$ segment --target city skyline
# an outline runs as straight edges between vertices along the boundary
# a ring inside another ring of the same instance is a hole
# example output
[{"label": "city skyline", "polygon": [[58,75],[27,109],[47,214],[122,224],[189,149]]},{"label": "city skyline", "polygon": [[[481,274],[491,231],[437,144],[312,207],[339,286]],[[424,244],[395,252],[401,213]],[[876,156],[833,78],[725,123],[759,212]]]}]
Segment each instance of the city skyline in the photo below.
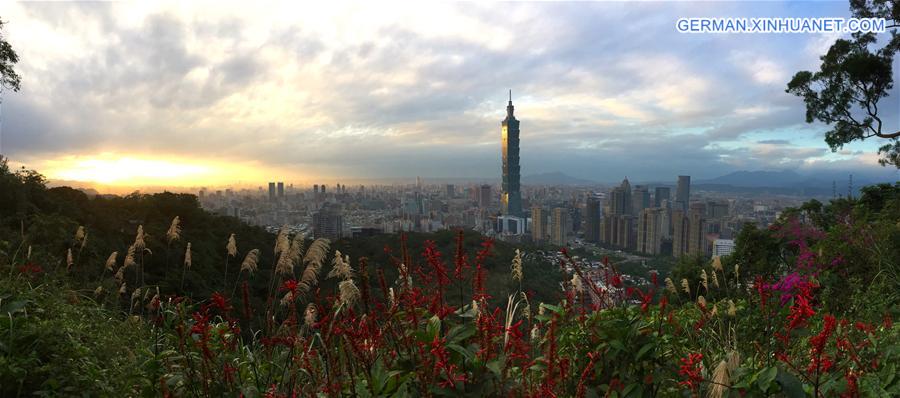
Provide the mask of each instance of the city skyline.
[{"label": "city skyline", "polygon": [[[522,176],[558,171],[582,179],[608,183],[627,175],[634,181],[667,181],[679,173],[703,180],[738,170],[790,170],[878,176],[897,180],[897,171],[876,165],[878,140],[854,143],[832,154],[823,141],[824,125],[804,123],[803,101],[783,91],[793,71],[816,68],[819,57],[838,36],[823,34],[745,35],[688,35],[675,32],[675,20],[685,16],[750,16],[776,13],[786,16],[849,16],[846,4],[765,2],[750,5],[726,3],[681,3],[620,5],[616,3],[465,5],[441,3],[437,12],[410,3],[398,8],[340,5],[311,9],[282,4],[269,10],[249,10],[238,5],[209,8],[171,3],[140,6],[100,3],[3,3],[6,37],[20,52],[21,92],[4,92],[2,150],[14,163],[41,170],[54,181],[84,181],[105,187],[260,186],[273,178],[296,183],[424,178],[495,178],[498,167],[496,128],[508,86],[517,92],[518,109],[528,115],[529,127],[522,135]],[[884,99],[885,121],[900,120],[898,96]],[[507,25],[492,23],[499,7],[510,15]]]}]

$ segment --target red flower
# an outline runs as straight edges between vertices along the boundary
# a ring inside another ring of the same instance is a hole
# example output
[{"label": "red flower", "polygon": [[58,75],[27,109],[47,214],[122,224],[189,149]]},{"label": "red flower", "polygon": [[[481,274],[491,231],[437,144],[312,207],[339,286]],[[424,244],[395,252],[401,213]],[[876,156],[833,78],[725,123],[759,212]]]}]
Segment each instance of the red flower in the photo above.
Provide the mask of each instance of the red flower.
[{"label": "red flower", "polygon": [[279,291],[288,291],[292,293],[292,294],[296,294],[296,291],[298,287],[298,282],[294,279],[290,279],[285,281],[284,281],[280,287],[279,286]]},{"label": "red flower", "polygon": [[702,369],[702,363],[703,355],[699,353],[690,353],[687,357],[679,359],[681,363],[678,374],[684,377],[684,380],[680,381],[679,384],[687,387],[695,391],[698,389],[700,384],[703,380],[701,373]]}]

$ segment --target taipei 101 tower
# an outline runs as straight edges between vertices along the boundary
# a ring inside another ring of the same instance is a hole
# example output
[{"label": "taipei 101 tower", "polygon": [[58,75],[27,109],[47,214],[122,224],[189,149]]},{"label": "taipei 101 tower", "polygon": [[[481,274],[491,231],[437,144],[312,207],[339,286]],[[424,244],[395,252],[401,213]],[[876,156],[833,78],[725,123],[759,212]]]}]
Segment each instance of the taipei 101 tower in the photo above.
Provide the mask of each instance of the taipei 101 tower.
[{"label": "taipei 101 tower", "polygon": [[502,130],[502,213],[505,215],[522,216],[522,209],[520,188],[519,127],[519,122],[514,116],[514,107],[511,100],[511,89],[507,110],[507,117],[501,122]]}]

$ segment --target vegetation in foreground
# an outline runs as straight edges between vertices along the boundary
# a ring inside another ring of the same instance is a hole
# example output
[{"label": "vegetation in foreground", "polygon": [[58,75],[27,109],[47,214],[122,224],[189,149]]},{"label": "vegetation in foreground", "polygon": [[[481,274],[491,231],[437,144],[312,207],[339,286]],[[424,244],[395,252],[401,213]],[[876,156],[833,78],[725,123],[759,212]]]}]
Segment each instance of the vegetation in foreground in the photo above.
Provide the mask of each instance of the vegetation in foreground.
[{"label": "vegetation in foreground", "polygon": [[[310,241],[283,231],[267,243],[262,232],[254,250],[233,237],[221,240],[218,257],[224,264],[193,270],[208,250],[222,235],[212,235],[181,220],[203,220],[210,226],[250,227],[197,210],[166,225],[149,219],[119,247],[101,247],[124,254],[92,255],[92,244],[109,244],[103,224],[115,232],[117,219],[134,219],[128,205],[158,198],[86,199],[67,190],[47,190],[36,172],[0,172],[3,235],[0,292],[0,389],[3,396],[442,396],[894,396],[899,395],[897,305],[900,238],[900,184],[867,187],[859,199],[812,202],[789,212],[770,229],[744,228],[735,255],[709,262],[682,262],[669,277],[647,286],[626,286],[612,264],[599,281],[577,277],[585,272],[576,261],[567,260],[576,272],[558,301],[542,303],[523,287],[533,278],[543,281],[548,270],[523,266],[521,253],[500,253],[489,239],[476,244],[463,232],[454,233],[449,250],[429,240],[414,242],[399,236],[396,247],[381,247],[386,263],[377,265],[365,257],[352,258],[332,246],[350,251],[353,242]],[[122,210],[86,211],[107,201],[121,204]],[[174,218],[165,208],[153,207],[155,217]],[[88,200],[78,206],[57,196]],[[178,254],[158,253],[180,244]],[[488,279],[507,281],[487,287]]]}]

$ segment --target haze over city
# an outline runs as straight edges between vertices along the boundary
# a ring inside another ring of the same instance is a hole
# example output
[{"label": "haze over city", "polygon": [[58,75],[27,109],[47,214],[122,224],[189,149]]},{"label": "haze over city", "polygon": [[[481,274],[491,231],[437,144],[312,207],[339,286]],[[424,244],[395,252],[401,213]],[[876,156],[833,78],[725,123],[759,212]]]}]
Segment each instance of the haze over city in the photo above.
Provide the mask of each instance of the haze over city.
[{"label": "haze over city", "polygon": [[[95,3],[4,3],[0,8],[7,22],[5,35],[21,57],[22,91],[3,93],[2,151],[13,163],[41,170],[51,181],[80,182],[116,190],[145,186],[260,186],[273,179],[305,184],[328,181],[391,180],[424,177],[498,179],[500,167],[498,127],[510,88],[522,126],[522,176],[554,172],[592,181],[671,181],[677,173],[705,179],[740,170],[793,170],[802,174],[855,175],[890,181],[898,179],[896,169],[877,166],[877,140],[852,143],[833,154],[823,142],[824,125],[804,123],[804,101],[783,91],[795,70],[814,70],[837,34],[699,35],[676,33],[673,21],[686,16],[850,16],[845,2],[657,3],[624,6],[620,3],[548,4],[544,3],[476,4],[462,3],[320,4],[314,7],[280,4],[250,9],[239,5]],[[900,125],[897,95],[883,99],[884,121]]]}]

